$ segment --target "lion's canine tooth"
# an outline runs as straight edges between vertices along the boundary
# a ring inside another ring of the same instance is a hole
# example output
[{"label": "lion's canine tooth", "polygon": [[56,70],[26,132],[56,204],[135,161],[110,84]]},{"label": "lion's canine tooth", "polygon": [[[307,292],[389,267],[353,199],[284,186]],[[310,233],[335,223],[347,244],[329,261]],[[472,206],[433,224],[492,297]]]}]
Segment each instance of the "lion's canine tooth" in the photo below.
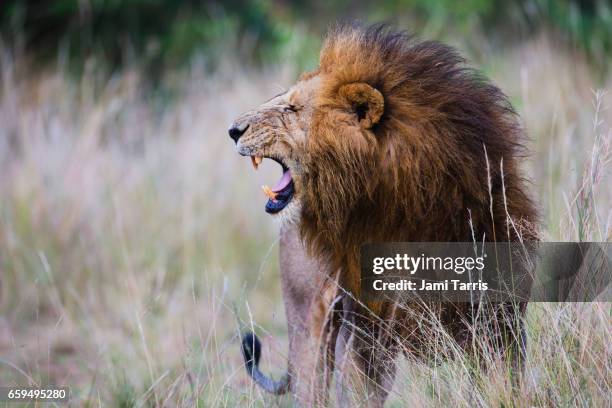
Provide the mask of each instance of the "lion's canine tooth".
[{"label": "lion's canine tooth", "polygon": [[258,169],[258,165],[262,162],[263,158],[264,157],[258,156],[251,156],[252,164],[256,171]]},{"label": "lion's canine tooth", "polygon": [[271,200],[275,202],[276,201],[277,193],[273,192],[269,186],[265,185],[263,185],[262,188],[263,191],[266,196]]}]

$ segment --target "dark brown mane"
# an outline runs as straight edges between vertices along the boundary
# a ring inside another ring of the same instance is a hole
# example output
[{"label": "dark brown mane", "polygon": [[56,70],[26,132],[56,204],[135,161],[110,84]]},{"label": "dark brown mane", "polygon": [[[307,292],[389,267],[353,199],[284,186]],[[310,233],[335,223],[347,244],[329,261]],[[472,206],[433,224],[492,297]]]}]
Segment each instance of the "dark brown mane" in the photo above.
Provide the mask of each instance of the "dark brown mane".
[{"label": "dark brown mane", "polygon": [[[419,41],[404,33],[394,32],[383,26],[367,28],[341,26],[331,31],[321,52],[318,72],[322,83],[312,122],[303,181],[304,206],[301,223],[302,236],[313,251],[340,271],[346,289],[358,291],[359,272],[358,263],[360,245],[370,242],[395,241],[425,241],[516,240],[521,236],[526,240],[535,239],[536,210],[527,193],[526,184],[519,171],[518,161],[523,155],[523,133],[513,109],[502,91],[473,69],[469,68],[455,50],[437,42]],[[363,129],[346,121],[346,110],[362,108],[347,106],[339,95],[339,87],[352,83],[364,83],[379,91],[384,99],[384,110],[380,119],[371,129]]]}]

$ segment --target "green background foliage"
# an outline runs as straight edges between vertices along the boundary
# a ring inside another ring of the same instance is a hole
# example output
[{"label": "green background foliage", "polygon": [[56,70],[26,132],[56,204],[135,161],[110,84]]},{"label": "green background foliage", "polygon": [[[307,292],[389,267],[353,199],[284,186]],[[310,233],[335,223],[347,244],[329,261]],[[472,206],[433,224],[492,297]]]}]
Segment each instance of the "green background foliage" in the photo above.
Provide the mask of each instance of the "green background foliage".
[{"label": "green background foliage", "polygon": [[[278,267],[278,228],[264,211],[266,199],[259,186],[279,179],[281,168],[267,159],[255,173],[249,160],[238,155],[226,129],[237,117],[293,84],[299,71],[314,67],[323,33],[334,20],[387,21],[427,39],[438,39],[453,46],[506,93],[519,114],[526,133],[529,155],[522,163],[535,201],[541,210],[543,241],[611,241],[612,197],[609,166],[612,161],[612,93],[610,1],[543,0],[439,0],[242,1],[148,0],[0,0],[0,385],[69,385],[72,406],[293,407],[290,397],[281,400],[260,392],[246,374],[239,346],[243,330],[255,330],[263,340],[262,368],[277,379],[287,367],[287,330]],[[610,302],[565,304],[531,303],[527,313],[527,354],[524,380],[516,387],[504,367],[482,370],[446,332],[438,330],[424,346],[436,356],[436,364],[412,359],[401,361],[389,406],[611,406]],[[482,357],[497,361],[495,352]]]},{"label": "green background foliage", "polygon": [[385,0],[374,2],[340,0],[333,2],[320,1],[238,0],[188,0],[184,1],[162,0],[52,0],[43,3],[31,0],[6,0],[0,12],[0,30],[5,43],[45,60],[54,59],[58,54],[69,57],[70,61],[80,62],[92,56],[111,69],[135,63],[142,64],[153,74],[163,69],[183,66],[196,56],[205,60],[207,66],[212,67],[220,53],[228,53],[247,63],[274,62],[285,58],[287,48],[298,49],[303,61],[312,60],[316,47],[312,45],[330,23],[339,20],[392,21],[423,35],[447,40],[458,34],[466,34],[478,29],[498,42],[518,41],[537,34],[542,28],[551,31],[569,46],[586,52],[596,67],[607,68],[612,52],[612,5],[604,0],[583,1],[571,0],[518,0],[511,2],[500,0],[433,1],[425,0]]}]

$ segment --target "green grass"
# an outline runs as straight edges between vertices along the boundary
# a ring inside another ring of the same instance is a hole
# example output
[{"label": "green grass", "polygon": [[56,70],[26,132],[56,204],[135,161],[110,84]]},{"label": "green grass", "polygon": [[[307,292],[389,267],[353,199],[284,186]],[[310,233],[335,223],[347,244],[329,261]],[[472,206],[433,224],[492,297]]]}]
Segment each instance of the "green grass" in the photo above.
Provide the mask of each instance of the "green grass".
[{"label": "green grass", "polygon": [[[105,82],[91,74],[76,83],[60,69],[40,74],[4,54],[1,65],[0,132],[0,384],[69,384],[76,406],[291,406],[290,399],[267,396],[252,385],[243,368],[238,339],[241,324],[254,326],[263,339],[263,369],[278,377],[286,367],[286,330],[277,265],[276,226],[263,210],[265,199],[258,186],[278,176],[278,168],[264,161],[262,172],[253,172],[249,161],[236,155],[225,129],[234,117],[292,83],[291,65],[255,72],[228,62],[222,73],[185,75],[175,103],[162,109],[142,92],[139,72],[126,71]],[[583,60],[556,48],[543,37],[513,49],[490,51],[486,56],[488,72],[516,103],[530,137],[531,158],[525,163],[537,201],[542,208],[545,240],[610,240],[610,185],[605,166],[609,163],[612,115],[610,94],[592,94],[599,87]],[[507,373],[500,368],[472,377],[464,357],[437,366],[402,361],[389,406],[609,406],[612,389],[610,303],[530,305],[527,318],[529,346],[525,382],[517,392],[511,390]],[[608,75],[602,89],[612,88],[612,77]]]}]

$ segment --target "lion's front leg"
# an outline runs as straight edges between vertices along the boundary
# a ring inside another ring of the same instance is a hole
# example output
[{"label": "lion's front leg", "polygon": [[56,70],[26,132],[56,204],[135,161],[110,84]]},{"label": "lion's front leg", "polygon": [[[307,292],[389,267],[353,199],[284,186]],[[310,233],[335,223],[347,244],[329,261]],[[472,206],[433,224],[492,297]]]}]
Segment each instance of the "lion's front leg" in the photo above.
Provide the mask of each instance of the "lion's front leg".
[{"label": "lion's front leg", "polygon": [[299,403],[304,406],[323,406],[327,404],[328,392],[332,378],[334,361],[334,349],[339,325],[334,323],[334,313],[337,288],[335,282],[329,280],[329,274],[316,260],[309,258],[299,238],[295,226],[281,229],[280,254],[281,280],[288,324],[289,342],[289,355],[288,370],[291,392]]},{"label": "lion's front leg", "polygon": [[291,380],[291,390],[295,398],[301,405],[309,407],[327,406],[328,396],[334,368],[334,357],[335,345],[339,327],[334,318],[334,297],[336,290],[328,287],[322,289],[313,299],[309,313],[301,318],[306,318],[307,324],[300,323],[297,319],[290,323],[290,329],[289,340],[290,344],[289,373]]}]

